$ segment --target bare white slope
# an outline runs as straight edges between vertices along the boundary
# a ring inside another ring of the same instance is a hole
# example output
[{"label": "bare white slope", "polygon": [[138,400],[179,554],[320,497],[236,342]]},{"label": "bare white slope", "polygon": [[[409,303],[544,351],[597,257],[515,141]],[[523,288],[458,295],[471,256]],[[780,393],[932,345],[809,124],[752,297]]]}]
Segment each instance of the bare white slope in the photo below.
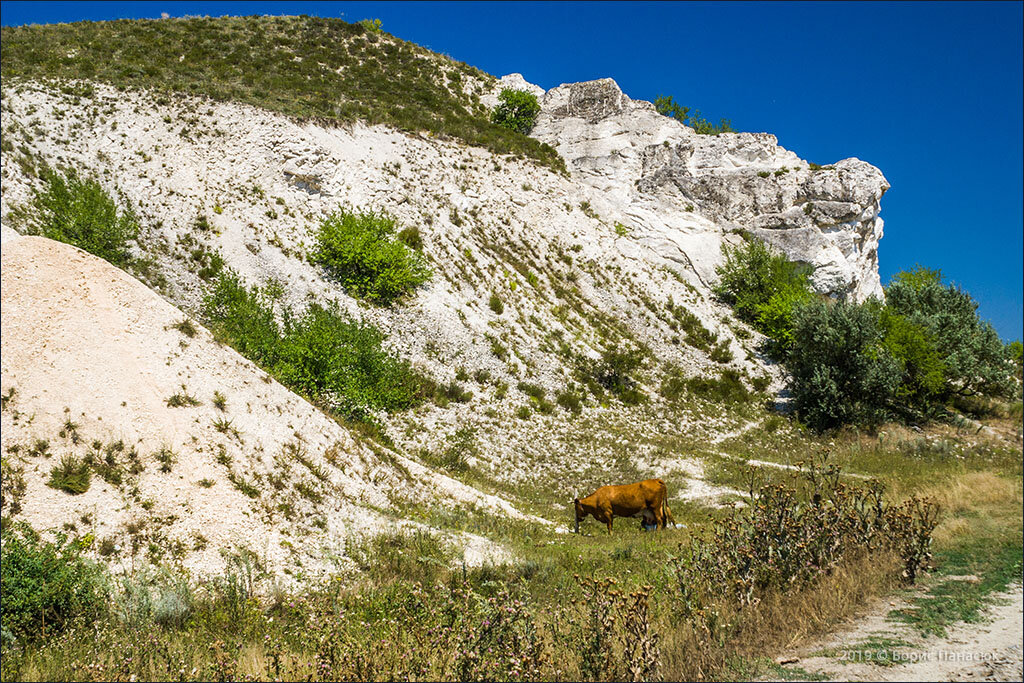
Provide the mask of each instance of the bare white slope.
[{"label": "bare white slope", "polygon": [[[142,561],[150,540],[178,555],[188,567],[205,572],[222,566],[221,549],[241,545],[256,551],[275,571],[287,566],[306,572],[328,570],[343,562],[345,538],[388,528],[388,513],[395,501],[438,500],[441,504],[466,503],[521,517],[509,504],[430,471],[411,460],[357,443],[349,432],[229,348],[220,345],[198,324],[193,338],[172,327],[187,317],[125,272],[72,246],[37,237],[16,237],[5,227],[2,257],[2,391],[15,393],[2,415],[2,448],[10,463],[23,468],[27,487],[18,516],[39,529],[58,529],[71,524],[92,531],[97,539],[113,538],[124,561]],[[104,449],[118,440],[126,445],[112,457],[123,470],[123,483],[114,486],[94,474],[88,491],[76,496],[46,486],[52,468],[68,453],[84,458],[97,440]],[[196,397],[201,406],[170,407],[167,400],[176,393]],[[167,448],[175,453],[170,472],[162,472],[156,453]],[[144,471],[130,475],[130,449],[136,450]],[[251,485],[257,497],[246,496],[229,478]],[[50,442],[47,454],[30,453],[40,438]],[[224,411],[212,404],[215,391],[227,398]],[[67,421],[75,423],[74,435],[65,428]],[[475,546],[473,557],[487,556]]]},{"label": "bare white slope", "polygon": [[[425,448],[436,453],[458,429],[475,428],[481,458],[470,462],[498,480],[536,479],[539,469],[557,480],[565,468],[601,467],[613,452],[580,453],[565,410],[520,421],[514,414],[531,399],[516,387],[523,381],[546,389],[549,402],[572,385],[578,358],[596,358],[606,348],[644,344],[650,351],[643,389],[656,404],[663,363],[684,369],[685,374],[715,376],[726,367],[782,385],[780,369],[764,364],[755,351],[758,335],[734,320],[728,307],[716,302],[698,272],[646,243],[639,225],[594,188],[521,159],[380,126],[322,127],[243,105],[179,96],[171,98],[95,85],[90,96],[69,95],[53,85],[14,82],[3,89],[3,134],[15,146],[2,153],[0,208],[5,219],[30,197],[35,179],[24,170],[35,160],[91,175],[137,210],[143,222],[140,249],[158,261],[171,282],[160,293],[184,310],[195,313],[204,284],[192,255],[198,248],[214,250],[249,284],[281,283],[287,304],[300,308],[310,300],[337,300],[343,309],[381,329],[391,349],[445,385],[460,375],[473,400],[385,417],[389,435],[404,453],[413,457]],[[435,278],[401,305],[383,309],[359,303],[307,259],[319,221],[340,207],[389,212],[402,228],[418,227]],[[588,401],[582,416],[602,425],[617,419],[629,434],[661,431],[660,425],[632,419],[619,402]],[[729,350],[732,358],[718,363],[688,341],[678,317],[688,311]],[[735,427],[701,415],[698,419],[673,418],[673,428],[692,430],[694,436]],[[504,312],[490,310],[492,292],[504,302]],[[565,500],[571,500],[573,481],[566,481]],[[740,238],[716,233],[715,240]],[[198,227],[200,215],[210,227]]]}]

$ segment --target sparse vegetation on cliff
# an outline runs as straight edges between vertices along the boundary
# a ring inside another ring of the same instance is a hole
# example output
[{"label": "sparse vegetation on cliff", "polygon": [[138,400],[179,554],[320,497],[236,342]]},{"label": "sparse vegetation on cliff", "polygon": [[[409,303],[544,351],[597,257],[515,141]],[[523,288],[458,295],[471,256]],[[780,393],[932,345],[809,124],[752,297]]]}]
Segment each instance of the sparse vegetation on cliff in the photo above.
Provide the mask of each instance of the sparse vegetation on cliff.
[{"label": "sparse vegetation on cliff", "polygon": [[334,18],[253,16],[237,17],[136,20],[2,27],[2,70],[4,78],[88,79],[126,88],[144,88],[206,96],[218,101],[238,101],[299,118],[344,124],[357,120],[452,138],[502,154],[520,154],[562,173],[565,164],[554,149],[519,132],[492,123],[478,97],[493,78],[466,64],[445,58],[381,31],[379,24],[362,22],[353,24]]},{"label": "sparse vegetation on cliff", "polygon": [[368,419],[374,411],[404,409],[413,405],[431,389],[410,366],[387,353],[381,345],[383,337],[377,330],[350,320],[335,304],[312,304],[300,315],[285,309],[282,313],[283,325],[279,325],[274,310],[274,302],[263,289],[246,287],[232,272],[219,277],[205,300],[204,309],[210,328],[222,339],[273,374],[284,384],[306,396],[319,405],[349,417]]},{"label": "sparse vegetation on cliff", "polygon": [[716,135],[722,133],[737,132],[732,128],[730,120],[722,118],[718,124],[713,124],[703,118],[699,110],[692,111],[690,107],[682,106],[675,102],[672,96],[659,95],[655,100],[654,104],[658,112],[675,119],[692,128],[696,133],[704,135]]}]

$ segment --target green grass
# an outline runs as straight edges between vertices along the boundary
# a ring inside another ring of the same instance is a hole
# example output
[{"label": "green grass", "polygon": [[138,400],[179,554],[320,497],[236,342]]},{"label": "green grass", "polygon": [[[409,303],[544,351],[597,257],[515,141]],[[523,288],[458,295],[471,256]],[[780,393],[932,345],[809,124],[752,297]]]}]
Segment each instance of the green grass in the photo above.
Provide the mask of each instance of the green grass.
[{"label": "green grass", "polygon": [[522,155],[562,173],[565,164],[554,149],[523,134],[493,124],[475,94],[463,93],[463,83],[471,78],[491,85],[495,79],[463,63],[446,58],[382,32],[328,17],[199,17],[2,27],[2,78],[49,79],[84,79],[108,83],[120,88],[152,89],[160,93],[177,93],[241,102],[301,119],[336,125],[358,120],[451,138],[498,153]]},{"label": "green grass", "polygon": [[830,648],[812,652],[811,657],[834,657],[843,664],[860,663],[870,663],[877,666],[888,667],[896,663],[897,658],[893,656],[896,648],[914,647],[914,644],[900,638],[894,638],[888,637],[881,633],[871,635],[865,640],[838,648]]},{"label": "green grass", "polygon": [[[999,539],[981,537],[953,548],[937,552],[935,559],[940,569],[932,579],[933,584],[925,595],[912,597],[912,607],[892,612],[892,617],[913,626],[925,635],[945,636],[947,627],[959,622],[979,623],[985,608],[992,604],[993,594],[1004,591],[1013,583],[1019,583],[1022,578],[1022,542],[1019,534],[1014,537]],[[972,575],[978,577],[978,582],[944,578],[956,575]]]}]

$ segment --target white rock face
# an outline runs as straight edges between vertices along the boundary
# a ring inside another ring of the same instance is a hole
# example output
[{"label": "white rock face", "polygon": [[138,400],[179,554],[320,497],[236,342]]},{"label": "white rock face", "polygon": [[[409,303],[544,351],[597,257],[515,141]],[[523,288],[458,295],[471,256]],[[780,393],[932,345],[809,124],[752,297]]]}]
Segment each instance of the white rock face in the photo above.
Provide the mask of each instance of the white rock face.
[{"label": "white rock face", "polygon": [[789,259],[813,265],[812,283],[820,292],[857,301],[883,295],[877,269],[877,251],[884,224],[879,216],[880,199],[890,185],[878,169],[853,157],[818,169],[778,145],[776,137],[766,133],[735,133],[700,135],[678,121],[659,114],[650,102],[630,100],[611,78],[556,87],[541,97],[542,111],[532,136],[557,148],[575,178],[599,190],[612,208],[626,217],[637,238],[667,258],[695,271],[706,283],[714,279],[722,241],[737,241],[728,233],[746,230],[783,251]]}]

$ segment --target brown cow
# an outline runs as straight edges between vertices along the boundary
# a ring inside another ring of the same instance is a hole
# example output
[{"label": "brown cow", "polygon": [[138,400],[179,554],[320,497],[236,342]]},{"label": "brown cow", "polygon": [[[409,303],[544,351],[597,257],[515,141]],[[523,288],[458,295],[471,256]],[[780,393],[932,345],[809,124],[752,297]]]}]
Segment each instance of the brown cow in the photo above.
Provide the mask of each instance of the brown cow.
[{"label": "brown cow", "polygon": [[665,528],[667,517],[667,488],[660,479],[651,479],[631,484],[602,486],[592,494],[582,499],[574,498],[575,516],[575,531],[579,533],[579,522],[591,514],[597,521],[605,522],[609,533],[612,531],[613,517],[635,517],[639,514],[644,518],[641,523],[652,517],[657,528]]}]

